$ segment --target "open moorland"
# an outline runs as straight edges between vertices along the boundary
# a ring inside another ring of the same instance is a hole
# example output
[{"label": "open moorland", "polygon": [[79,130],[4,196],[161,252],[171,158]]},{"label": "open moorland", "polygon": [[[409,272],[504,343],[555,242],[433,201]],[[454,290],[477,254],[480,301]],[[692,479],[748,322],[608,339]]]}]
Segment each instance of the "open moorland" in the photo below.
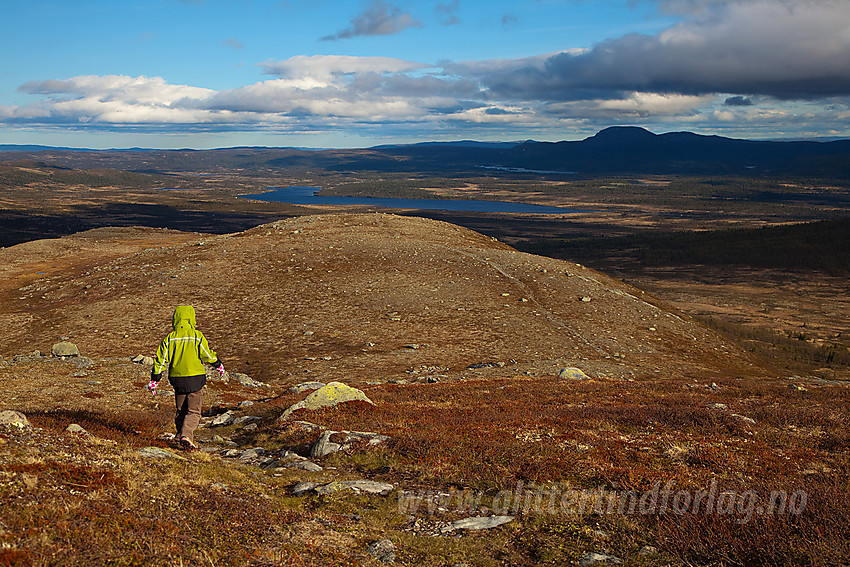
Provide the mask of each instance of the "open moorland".
[{"label": "open moorland", "polygon": [[[847,187],[834,180],[637,175],[600,178],[511,172],[421,173],[320,168],[316,164],[235,169],[201,161],[193,171],[177,163],[127,167],[127,154],[13,153],[0,166],[4,246],[0,253],[0,375],[4,408],[24,413],[34,427],[5,427],[0,434],[0,565],[377,565],[390,559],[374,549],[391,545],[395,564],[412,565],[722,565],[840,565],[850,560],[846,496],[850,474],[848,424]],[[171,398],[144,391],[150,369],[137,355],[150,355],[167,330],[174,305],[193,303],[203,330],[230,370],[230,379],[210,378],[200,451],[180,454],[170,446]],[[239,198],[270,186],[313,185],[333,194],[509,200],[572,207],[581,212],[547,216],[356,209],[296,206]],[[358,388],[374,403],[351,402],[281,418],[285,409],[308,395],[298,384],[334,381]],[[329,437],[343,449],[317,457],[314,450],[325,432],[370,431],[390,438],[374,445],[346,441],[343,432]],[[62,338],[77,344],[82,356],[51,356],[51,346]],[[224,415],[243,419],[215,424]]]}]

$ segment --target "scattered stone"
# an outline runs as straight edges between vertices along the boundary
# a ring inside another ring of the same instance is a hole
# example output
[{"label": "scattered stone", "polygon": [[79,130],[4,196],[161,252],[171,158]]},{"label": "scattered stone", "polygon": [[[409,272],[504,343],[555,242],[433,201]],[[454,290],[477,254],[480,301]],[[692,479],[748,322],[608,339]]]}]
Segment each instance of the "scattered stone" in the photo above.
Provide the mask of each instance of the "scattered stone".
[{"label": "scattered stone", "polygon": [[290,414],[299,409],[315,410],[324,407],[334,406],[340,403],[351,401],[364,401],[372,405],[375,405],[362,391],[338,382],[331,382],[307,396],[305,399],[291,406],[279,417],[279,421],[287,419]]},{"label": "scattered stone", "polygon": [[225,450],[221,453],[223,457],[228,458],[236,458],[240,456],[241,456],[242,452],[237,449],[236,449],[230,448],[232,449],[227,449]]},{"label": "scattered stone", "polygon": [[138,363],[147,366],[153,366],[154,362],[154,358],[149,356],[142,355],[138,355],[132,359],[132,362]]},{"label": "scattered stone", "polygon": [[370,544],[367,549],[367,553],[383,563],[389,564],[395,561],[396,557],[394,544],[388,539],[379,539]]},{"label": "scattered stone", "polygon": [[516,518],[513,516],[484,516],[480,517],[473,517],[455,521],[441,529],[442,534],[461,529],[477,530],[491,529],[510,522]]},{"label": "scattered stone", "polygon": [[650,555],[654,555],[658,554],[658,551],[656,547],[652,546],[644,546],[639,550],[638,555],[643,556]]},{"label": "scattered stone", "polygon": [[292,491],[295,496],[303,496],[308,493],[312,491],[319,486],[319,483],[306,481],[303,481],[298,483],[294,486]]},{"label": "scattered stone", "polygon": [[342,450],[348,450],[358,443],[374,446],[390,440],[390,437],[376,433],[344,431],[337,432],[337,431],[326,430],[321,435],[319,439],[311,449],[310,456],[314,458],[320,458]]},{"label": "scattered stone", "polygon": [[241,416],[233,420],[233,425],[241,425],[251,423],[255,421],[259,421],[261,418],[258,416]]},{"label": "scattered stone", "polygon": [[242,408],[254,406],[254,402],[249,400],[244,400],[237,405],[238,408]]},{"label": "scattered stone", "polygon": [[281,450],[280,456],[283,462],[300,461],[304,461],[308,459],[288,449]]},{"label": "scattered stone", "polygon": [[584,302],[588,302],[592,301],[592,298],[589,296],[585,296],[580,298],[580,301]]},{"label": "scattered stone", "polygon": [[0,413],[0,426],[4,425],[10,427],[21,429],[32,429],[32,426],[24,414],[13,410],[5,410]]},{"label": "scattered stone", "polygon": [[577,380],[582,380],[591,379],[581,369],[568,367],[560,370],[558,376],[560,379]]},{"label": "scattered stone", "polygon": [[789,384],[789,388],[793,390],[802,392],[806,392],[808,390],[804,387],[796,384],[791,383],[793,384]]},{"label": "scattered stone", "polygon": [[754,419],[749,417],[734,413],[730,414],[732,416],[739,419],[744,422],[750,424],[755,424],[756,422]]},{"label": "scattered stone", "polygon": [[254,431],[258,429],[258,425],[255,423],[250,423],[243,428],[244,431]]},{"label": "scattered stone", "polygon": [[240,460],[250,460],[261,456],[266,453],[265,449],[261,447],[254,447],[243,451],[240,456]]},{"label": "scattered stone", "polygon": [[482,369],[498,367],[500,368],[505,366],[505,362],[488,362],[486,363],[476,363],[468,366],[467,369],[471,370],[478,369]]},{"label": "scattered stone", "polygon": [[321,388],[325,386],[325,384],[320,382],[303,382],[289,388],[288,391],[291,393],[301,393],[305,391],[312,390],[316,390]]},{"label": "scattered stone", "polygon": [[296,428],[300,431],[304,431],[308,432],[317,430],[321,429],[321,426],[308,422],[298,420],[300,421],[293,421],[290,425]]},{"label": "scattered stone", "polygon": [[720,390],[720,388],[715,382],[711,382],[710,386],[709,387],[711,390],[716,391]]},{"label": "scattered stone", "polygon": [[242,386],[254,388],[268,387],[268,384],[258,381],[257,381],[242,373],[230,372],[225,371],[225,376],[232,378],[239,382]]},{"label": "scattered stone", "polygon": [[183,457],[162,448],[149,446],[139,449],[138,453],[143,457],[150,458],[161,458],[183,460],[188,460]]},{"label": "scattered stone", "polygon": [[427,384],[428,383],[437,383],[441,382],[439,376],[433,375],[432,376],[428,376],[424,378]]},{"label": "scattered stone", "polygon": [[716,409],[721,411],[725,411],[728,410],[728,406],[726,404],[720,403],[711,403],[713,404],[708,404],[707,408],[708,407],[712,409]]},{"label": "scattered stone", "polygon": [[329,494],[345,490],[350,489],[356,492],[364,492],[374,494],[387,495],[395,488],[392,484],[375,481],[365,480],[354,480],[352,481],[336,481],[323,485],[314,487],[314,490],[319,494]]},{"label": "scattered stone", "polygon": [[235,419],[232,411],[227,411],[219,415],[214,418],[209,426],[212,427],[227,426],[232,424]]},{"label": "scattered stone", "polygon": [[86,436],[90,436],[89,432],[88,432],[81,426],[75,423],[72,423],[67,426],[65,430],[67,432],[77,434],[81,434]]},{"label": "scattered stone", "polygon": [[591,552],[587,552],[581,559],[579,562],[579,567],[588,567],[598,565],[615,565],[622,564],[622,560],[614,556],[603,553]]},{"label": "scattered stone", "polygon": [[51,353],[54,357],[70,357],[79,356],[80,353],[77,347],[74,343],[64,341],[54,344],[52,348]]},{"label": "scattered stone", "polygon": [[315,463],[305,459],[300,461],[293,461],[286,463],[282,464],[281,468],[290,469],[300,470],[308,472],[320,472],[324,469]]},{"label": "scattered stone", "polygon": [[223,444],[227,441],[224,438],[218,435],[213,435],[211,439],[210,438],[210,442],[218,444]]}]

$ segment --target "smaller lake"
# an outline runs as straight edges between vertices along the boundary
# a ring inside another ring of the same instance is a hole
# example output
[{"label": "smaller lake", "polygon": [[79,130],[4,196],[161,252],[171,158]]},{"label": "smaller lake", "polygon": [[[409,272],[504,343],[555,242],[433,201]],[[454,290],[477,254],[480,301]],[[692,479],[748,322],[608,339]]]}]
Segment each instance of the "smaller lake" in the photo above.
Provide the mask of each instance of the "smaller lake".
[{"label": "smaller lake", "polygon": [[306,186],[294,186],[286,188],[278,188],[271,192],[257,195],[242,195],[242,197],[258,200],[280,202],[297,205],[334,205],[338,206],[353,205],[403,209],[461,211],[470,212],[521,213],[552,214],[564,214],[580,212],[576,209],[499,201],[423,199],[377,198],[327,196],[315,195],[322,188]]}]

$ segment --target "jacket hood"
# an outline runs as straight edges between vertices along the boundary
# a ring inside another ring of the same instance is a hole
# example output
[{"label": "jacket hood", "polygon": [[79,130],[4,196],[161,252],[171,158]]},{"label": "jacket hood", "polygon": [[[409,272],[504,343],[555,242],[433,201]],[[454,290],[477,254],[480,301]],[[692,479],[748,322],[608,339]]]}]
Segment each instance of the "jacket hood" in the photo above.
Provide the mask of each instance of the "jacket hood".
[{"label": "jacket hood", "polygon": [[196,322],[195,309],[190,305],[176,307],[172,319],[172,326],[174,330],[176,330],[183,325],[187,325],[195,329]]}]

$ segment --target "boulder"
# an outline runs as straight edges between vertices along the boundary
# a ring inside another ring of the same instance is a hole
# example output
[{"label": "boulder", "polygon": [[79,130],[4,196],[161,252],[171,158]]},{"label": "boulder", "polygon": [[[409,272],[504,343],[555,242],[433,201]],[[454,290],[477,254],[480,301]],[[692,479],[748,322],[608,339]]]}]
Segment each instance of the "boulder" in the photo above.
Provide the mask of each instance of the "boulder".
[{"label": "boulder", "polygon": [[300,470],[308,472],[320,472],[324,469],[315,463],[307,460],[301,461],[292,461],[282,464],[281,468],[289,469]]},{"label": "boulder", "polygon": [[582,380],[591,379],[583,371],[577,368],[571,368],[567,367],[569,368],[564,368],[559,371],[558,377],[562,379],[575,380]]},{"label": "boulder", "polygon": [[516,518],[513,516],[488,516],[486,517],[475,517],[467,518],[453,522],[449,525],[442,528],[440,532],[445,533],[460,529],[466,529],[475,530],[490,529],[510,522]]},{"label": "boulder", "polygon": [[173,459],[185,461],[187,460],[186,458],[161,448],[150,446],[139,449],[138,452],[140,456],[148,458],[160,458]]},{"label": "boulder", "polygon": [[234,417],[233,412],[228,411],[215,417],[211,422],[210,427],[225,426],[232,424],[234,421]]},{"label": "boulder", "polygon": [[301,393],[305,391],[312,390],[316,390],[321,388],[327,384],[319,382],[303,382],[289,388],[288,391],[292,393]]},{"label": "boulder", "polygon": [[66,432],[83,435],[84,436],[90,436],[90,434],[81,426],[75,423],[72,423],[67,426],[65,430]]},{"label": "boulder", "polygon": [[0,413],[0,426],[4,426],[13,427],[19,429],[32,429],[32,426],[24,414],[13,410],[5,410]]},{"label": "boulder", "polygon": [[300,409],[315,410],[320,408],[334,406],[338,404],[350,401],[364,401],[370,404],[375,405],[362,391],[338,382],[331,382],[307,396],[305,399],[291,406],[280,416],[279,420],[285,420],[295,411]]},{"label": "boulder", "polygon": [[319,494],[329,494],[349,489],[359,493],[362,492],[385,495],[389,494],[394,488],[392,484],[375,481],[365,480],[354,480],[350,481],[336,481],[320,486],[315,487],[314,490]]},{"label": "boulder", "polygon": [[78,347],[73,343],[65,341],[54,344],[52,348],[51,353],[54,357],[66,357],[79,356],[80,354]]},{"label": "boulder", "polygon": [[370,544],[367,549],[367,553],[381,562],[387,564],[394,563],[396,556],[394,544],[388,539],[383,538],[375,541]]},{"label": "boulder", "polygon": [[579,560],[579,567],[589,567],[599,565],[615,565],[622,564],[622,560],[614,556],[603,553],[592,552],[588,552]]},{"label": "boulder", "polygon": [[303,481],[296,484],[293,488],[293,494],[296,496],[302,496],[315,489],[319,484],[315,482]]},{"label": "boulder", "polygon": [[390,437],[376,433],[364,432],[342,431],[338,432],[329,430],[325,430],[321,435],[319,440],[312,446],[310,456],[314,458],[320,458],[342,450],[347,450],[359,443],[374,446],[382,443],[388,441]]},{"label": "boulder", "polygon": [[233,379],[240,383],[242,386],[247,387],[253,388],[268,387],[268,384],[252,379],[251,377],[245,374],[234,372],[229,372],[225,371],[225,376]]}]

